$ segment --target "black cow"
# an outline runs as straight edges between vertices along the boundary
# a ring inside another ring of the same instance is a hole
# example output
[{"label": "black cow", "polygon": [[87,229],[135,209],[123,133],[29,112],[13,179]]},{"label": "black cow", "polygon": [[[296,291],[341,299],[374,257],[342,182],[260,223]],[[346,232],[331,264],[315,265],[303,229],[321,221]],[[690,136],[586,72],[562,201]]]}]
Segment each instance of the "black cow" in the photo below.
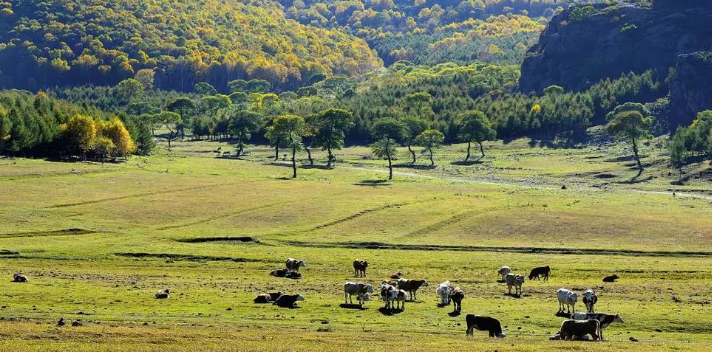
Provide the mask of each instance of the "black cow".
[{"label": "black cow", "polygon": [[454,312],[461,312],[461,303],[464,298],[464,292],[460,287],[456,287],[451,293],[449,297],[452,302],[453,302],[453,306]]},{"label": "black cow", "polygon": [[297,295],[282,295],[272,304],[285,308],[292,308],[296,307],[297,302],[301,301],[305,301],[304,297],[299,294],[295,294]]},{"label": "black cow", "polygon": [[618,276],[614,274],[614,275],[604,277],[603,280],[603,282],[614,282],[620,278]]},{"label": "black cow", "polygon": [[534,278],[539,279],[542,277],[544,278],[544,281],[548,281],[548,280],[551,270],[549,266],[544,266],[546,267],[539,267],[532,269],[529,275],[529,280],[533,280]]},{"label": "black cow", "polygon": [[469,314],[466,317],[467,328],[466,335],[469,336],[474,336],[474,329],[481,331],[489,331],[489,337],[493,337],[504,338],[506,335],[502,333],[501,323],[497,319],[490,317],[480,316]]}]

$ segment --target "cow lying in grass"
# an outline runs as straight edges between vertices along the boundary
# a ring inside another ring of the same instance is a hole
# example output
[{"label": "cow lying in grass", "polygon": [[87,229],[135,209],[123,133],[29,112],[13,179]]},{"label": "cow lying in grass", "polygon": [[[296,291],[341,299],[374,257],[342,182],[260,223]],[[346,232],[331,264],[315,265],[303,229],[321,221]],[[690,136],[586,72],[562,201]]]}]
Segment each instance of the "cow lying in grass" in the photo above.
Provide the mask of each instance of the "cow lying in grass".
[{"label": "cow lying in grass", "polygon": [[254,299],[254,303],[264,304],[268,303],[272,303],[276,301],[282,294],[281,290],[278,292],[273,292],[263,293],[259,295]]},{"label": "cow lying in grass", "polygon": [[591,335],[591,336],[595,342],[599,339],[600,323],[596,320],[567,320],[562,323],[560,331],[559,333],[562,340],[567,340],[581,339],[587,335]]},{"label": "cow lying in grass", "polygon": [[13,276],[13,282],[29,282],[29,280],[27,276],[17,273],[16,272]]},{"label": "cow lying in grass", "polygon": [[307,266],[303,260],[297,260],[293,258],[288,258],[285,264],[287,269],[294,272],[299,272],[299,268]]},{"label": "cow lying in grass", "polygon": [[427,287],[428,283],[424,280],[416,280],[400,279],[395,283],[398,289],[406,291],[409,295],[411,301],[416,301],[417,297],[417,292],[420,287]]},{"label": "cow lying in grass", "polygon": [[275,270],[272,270],[270,273],[271,276],[288,278],[291,279],[300,279],[302,278],[302,274],[298,272],[292,271],[288,269],[279,269]]},{"label": "cow lying in grass", "polygon": [[284,308],[293,308],[297,307],[297,302],[304,301],[305,301],[305,299],[302,295],[298,294],[294,295],[282,295],[278,298],[275,300],[273,304]]},{"label": "cow lying in grass", "polygon": [[155,296],[156,299],[165,299],[170,298],[170,293],[169,289],[164,289],[166,290],[161,290],[156,293]]},{"label": "cow lying in grass", "polygon": [[497,319],[490,317],[468,314],[466,317],[467,328],[466,333],[467,336],[474,336],[474,329],[481,331],[488,331],[489,337],[493,337],[504,338],[506,335],[502,331],[501,324]]},{"label": "cow lying in grass", "polygon": [[345,304],[353,304],[352,297],[356,295],[359,306],[363,306],[364,302],[370,298],[369,294],[374,292],[373,286],[361,283],[349,282],[344,283],[344,290]]},{"label": "cow lying in grass", "polygon": [[624,323],[624,321],[619,314],[615,314],[595,313],[584,313],[575,313],[572,315],[572,319],[577,320],[595,320],[599,322],[599,329],[598,334],[601,340],[603,340],[603,330],[611,324],[615,322],[620,323]]},{"label": "cow lying in grass", "polygon": [[604,277],[602,281],[605,282],[611,283],[614,282],[620,278],[618,276],[614,274],[614,275]]}]

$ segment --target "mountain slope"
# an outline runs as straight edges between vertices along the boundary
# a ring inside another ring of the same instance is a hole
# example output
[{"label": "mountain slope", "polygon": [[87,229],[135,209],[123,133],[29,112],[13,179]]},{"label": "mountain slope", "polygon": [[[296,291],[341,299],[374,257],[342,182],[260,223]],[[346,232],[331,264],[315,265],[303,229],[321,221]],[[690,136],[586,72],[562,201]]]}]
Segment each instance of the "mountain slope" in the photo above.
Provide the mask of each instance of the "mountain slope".
[{"label": "mountain slope", "polygon": [[281,6],[272,1],[260,0],[239,1],[231,0],[44,0],[11,0],[0,4],[0,87],[36,89],[54,85],[113,84],[136,75],[149,85],[152,78],[156,87],[167,89],[190,90],[196,82],[206,81],[223,90],[231,79],[265,79],[278,89],[293,88],[307,82],[316,73],[355,75],[370,71],[383,65],[364,41],[338,31],[307,26],[286,18]]},{"label": "mountain slope", "polygon": [[618,77],[627,72],[643,72],[654,68],[664,78],[681,54],[708,50],[712,45],[712,9],[697,7],[698,2],[692,1],[690,7],[670,5],[662,1],[653,8],[624,5],[607,6],[603,5],[576,7],[554,17],[540,38],[539,43],[530,49],[523,63],[520,85],[523,92],[540,91],[554,83],[567,89],[579,91],[602,79]]}]

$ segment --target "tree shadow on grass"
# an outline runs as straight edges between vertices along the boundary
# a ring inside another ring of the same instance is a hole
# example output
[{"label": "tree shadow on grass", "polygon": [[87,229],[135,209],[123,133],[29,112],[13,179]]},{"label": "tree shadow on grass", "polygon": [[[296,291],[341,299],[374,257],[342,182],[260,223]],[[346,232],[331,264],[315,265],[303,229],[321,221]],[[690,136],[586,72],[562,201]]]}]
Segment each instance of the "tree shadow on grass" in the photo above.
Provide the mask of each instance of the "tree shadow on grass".
[{"label": "tree shadow on grass", "polygon": [[361,186],[374,186],[372,187],[381,186],[388,186],[389,184],[388,180],[382,179],[378,179],[374,180],[363,180],[354,184],[354,185]]},{"label": "tree shadow on grass", "polygon": [[300,168],[305,169],[309,169],[328,170],[332,170],[334,166],[330,167],[327,165],[307,165],[309,164],[300,166]]},{"label": "tree shadow on grass", "polygon": [[431,170],[436,168],[436,166],[427,165],[423,165],[403,164],[395,164],[394,163],[393,168],[402,168],[418,170]]},{"label": "tree shadow on grass", "polygon": [[483,164],[482,158],[475,160],[463,161],[465,160],[459,161],[455,161],[451,162],[451,165],[462,166],[467,166]]}]

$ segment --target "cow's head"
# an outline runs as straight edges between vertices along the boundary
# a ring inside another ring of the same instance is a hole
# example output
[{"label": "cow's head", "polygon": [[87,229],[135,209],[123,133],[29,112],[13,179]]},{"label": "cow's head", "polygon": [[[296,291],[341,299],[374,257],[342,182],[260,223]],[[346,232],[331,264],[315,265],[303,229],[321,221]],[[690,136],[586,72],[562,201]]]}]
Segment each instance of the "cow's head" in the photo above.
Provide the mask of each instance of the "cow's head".
[{"label": "cow's head", "polygon": [[305,299],[301,294],[297,294],[295,301],[305,301]]},{"label": "cow's head", "polygon": [[614,317],[613,321],[616,322],[620,323],[624,323],[624,321],[620,315],[618,314],[617,313]]}]

